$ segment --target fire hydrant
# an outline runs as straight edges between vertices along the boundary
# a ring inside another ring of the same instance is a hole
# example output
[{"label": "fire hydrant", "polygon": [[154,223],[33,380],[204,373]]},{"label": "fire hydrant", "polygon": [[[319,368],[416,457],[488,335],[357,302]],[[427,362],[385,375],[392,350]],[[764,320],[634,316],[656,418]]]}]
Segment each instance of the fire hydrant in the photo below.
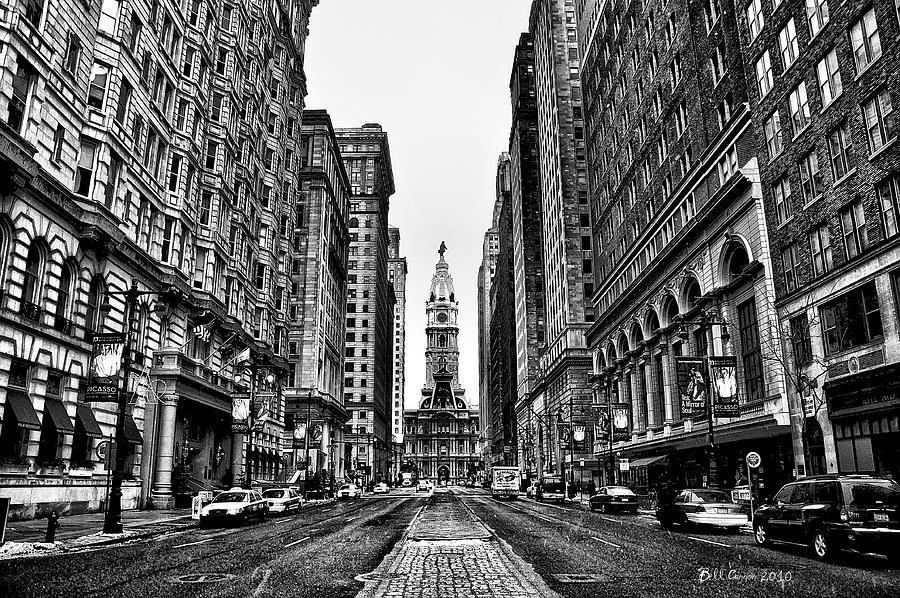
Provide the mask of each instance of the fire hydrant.
[{"label": "fire hydrant", "polygon": [[53,543],[55,540],[56,529],[60,526],[59,521],[59,516],[56,511],[52,511],[48,517],[47,528],[45,538],[45,542],[49,543]]}]

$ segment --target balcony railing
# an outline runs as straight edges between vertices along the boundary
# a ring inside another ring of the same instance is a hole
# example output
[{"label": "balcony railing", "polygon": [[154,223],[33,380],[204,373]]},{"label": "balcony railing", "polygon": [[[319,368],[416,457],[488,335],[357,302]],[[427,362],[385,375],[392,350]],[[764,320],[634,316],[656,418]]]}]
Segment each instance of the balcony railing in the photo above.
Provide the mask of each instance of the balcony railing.
[{"label": "balcony railing", "polygon": [[71,335],[72,333],[73,322],[66,318],[59,315],[54,316],[53,328],[62,333],[67,335]]},{"label": "balcony railing", "polygon": [[42,307],[34,303],[22,300],[19,312],[22,316],[33,321],[38,322],[42,313],[43,309]]}]

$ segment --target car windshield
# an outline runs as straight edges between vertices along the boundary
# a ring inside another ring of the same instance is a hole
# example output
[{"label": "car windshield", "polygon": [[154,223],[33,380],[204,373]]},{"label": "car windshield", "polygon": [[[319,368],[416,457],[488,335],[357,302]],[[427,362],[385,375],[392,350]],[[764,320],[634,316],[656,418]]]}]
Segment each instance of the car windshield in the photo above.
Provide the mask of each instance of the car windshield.
[{"label": "car windshield", "polygon": [[717,491],[697,491],[692,493],[698,498],[700,502],[707,503],[731,503],[731,498],[723,492]]},{"label": "car windshield", "polygon": [[349,490],[350,488],[350,486],[348,485],[342,485],[339,490]]},{"label": "car windshield", "polygon": [[900,486],[895,482],[888,480],[872,480],[863,482],[853,482],[843,484],[846,502],[851,506],[867,506],[882,505],[896,507],[900,507]]},{"label": "car windshield", "polygon": [[271,490],[268,490],[263,493],[263,497],[268,498],[287,498],[288,494],[286,490],[275,489]]},{"label": "car windshield", "polygon": [[630,489],[622,487],[607,487],[608,494],[613,495],[633,496],[635,494]]},{"label": "car windshield", "polygon": [[216,497],[213,502],[217,503],[240,502],[248,502],[248,493],[242,492],[224,492]]}]

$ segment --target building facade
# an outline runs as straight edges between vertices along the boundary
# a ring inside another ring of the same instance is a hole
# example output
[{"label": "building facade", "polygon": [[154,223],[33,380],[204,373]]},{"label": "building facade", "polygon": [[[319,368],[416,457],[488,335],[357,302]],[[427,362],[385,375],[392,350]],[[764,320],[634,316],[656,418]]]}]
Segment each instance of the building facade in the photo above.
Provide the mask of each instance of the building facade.
[{"label": "building facade", "polygon": [[391,479],[396,479],[399,473],[403,454],[403,416],[405,405],[405,388],[406,374],[405,370],[406,326],[405,313],[406,303],[405,299],[406,279],[408,271],[406,258],[400,255],[400,230],[396,227],[389,227],[389,268],[388,277],[393,286],[396,302],[394,310],[393,365],[392,431],[391,436],[393,465]]},{"label": "building facade", "polygon": [[484,235],[482,251],[482,261],[478,271],[477,289],[478,301],[479,377],[479,397],[478,401],[479,415],[483,432],[483,441],[482,446],[485,451],[485,460],[487,460],[491,445],[490,380],[490,291],[496,268],[496,262],[499,251],[499,239],[495,225],[499,212],[499,204],[495,201],[492,225]]},{"label": "building facade", "polygon": [[[347,285],[347,268],[349,249],[350,186],[330,117],[324,110],[303,110],[296,164],[299,192],[293,231],[293,248],[296,253],[291,265],[287,320],[288,372],[285,392],[286,412],[284,451],[288,470],[299,471],[307,489],[329,487],[334,479],[343,479],[345,470],[343,432],[349,415],[344,406],[343,382]],[[280,289],[275,301],[283,300],[285,289]]]},{"label": "building facade", "polygon": [[798,476],[834,472],[900,476],[898,372],[900,368],[900,338],[898,334],[900,239],[897,219],[900,184],[894,108],[900,101],[897,73],[900,56],[898,14],[895,1],[838,4],[824,0],[783,2],[778,7],[756,0],[738,8],[738,35],[744,48],[749,102],[759,147],[759,176],[775,272],[774,301],[780,322],[772,341],[781,345],[783,357],[770,365],[784,371],[794,433],[794,457]]},{"label": "building facade", "polygon": [[390,469],[391,451],[394,327],[395,296],[393,287],[388,278],[388,218],[390,197],[395,191],[387,133],[378,124],[367,124],[357,128],[345,128],[336,130],[351,188],[350,249],[348,276],[344,389],[344,404],[350,414],[350,421],[345,425],[344,452],[354,477],[361,478],[366,484],[386,479]]},{"label": "building facade", "polygon": [[474,480],[480,468],[481,456],[479,441],[478,410],[470,408],[465,397],[465,391],[459,383],[458,308],[452,277],[444,257],[446,247],[442,241],[426,307],[426,346],[425,383],[418,409],[407,409],[404,413],[404,426],[405,462],[417,471],[420,479],[431,479],[443,484]]},{"label": "building facade", "polygon": [[[173,505],[176,496],[198,488],[228,485],[245,478],[274,479],[282,473],[279,443],[284,429],[282,383],[286,371],[285,312],[276,308],[276,288],[286,289],[296,193],[289,162],[306,92],[302,58],[312,0],[265,5],[224,2],[190,3],[185,12],[149,1],[84,3],[18,1],[0,8],[0,209],[2,358],[0,364],[2,418],[0,492],[11,497],[13,518],[100,509],[105,495],[107,465],[96,458],[99,443],[113,434],[117,405],[84,402],[92,335],[125,331],[127,288],[140,293],[128,329],[135,360],[127,378],[125,508]],[[232,433],[232,398],[253,393],[259,398],[251,434]]]},{"label": "building facade", "polygon": [[[598,318],[586,335],[593,354],[593,377],[596,403],[610,405],[616,434],[601,425],[593,448],[606,481],[631,482],[645,491],[661,484],[734,486],[745,455],[752,450],[762,454],[761,487],[774,489],[791,477],[793,463],[788,404],[782,371],[766,365],[766,358],[780,356],[780,347],[770,342],[778,324],[773,303],[773,272],[756,155],[758,145],[747,106],[747,80],[734,11],[716,0],[700,3],[628,2],[624,8],[600,0],[579,5],[586,121],[597,284],[593,298]],[[700,379],[691,386],[689,366]],[[726,359],[715,369],[707,359]],[[631,461],[627,473],[621,465],[623,459]],[[717,382],[713,399],[710,379]]]}]

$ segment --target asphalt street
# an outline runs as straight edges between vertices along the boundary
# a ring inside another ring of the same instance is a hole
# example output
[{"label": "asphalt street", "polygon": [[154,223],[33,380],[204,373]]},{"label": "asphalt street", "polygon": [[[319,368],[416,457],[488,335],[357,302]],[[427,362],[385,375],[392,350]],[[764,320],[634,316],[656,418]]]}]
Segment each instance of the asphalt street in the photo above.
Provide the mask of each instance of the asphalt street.
[{"label": "asphalt street", "polygon": [[[900,569],[891,568],[883,557],[845,554],[837,564],[814,561],[806,547],[790,545],[758,548],[750,535],[692,530],[664,531],[651,515],[611,515],[588,512],[570,504],[556,505],[524,500],[496,501],[480,490],[453,488],[450,493],[431,496],[407,492],[306,508],[298,514],[244,527],[203,530],[194,528],[140,541],[70,554],[0,561],[0,596],[146,596],[339,597],[348,596],[453,597],[517,595],[508,588],[510,577],[521,580],[529,595],[559,595],[569,597],[628,596],[900,596]],[[496,584],[506,584],[505,592],[493,591]]]}]

